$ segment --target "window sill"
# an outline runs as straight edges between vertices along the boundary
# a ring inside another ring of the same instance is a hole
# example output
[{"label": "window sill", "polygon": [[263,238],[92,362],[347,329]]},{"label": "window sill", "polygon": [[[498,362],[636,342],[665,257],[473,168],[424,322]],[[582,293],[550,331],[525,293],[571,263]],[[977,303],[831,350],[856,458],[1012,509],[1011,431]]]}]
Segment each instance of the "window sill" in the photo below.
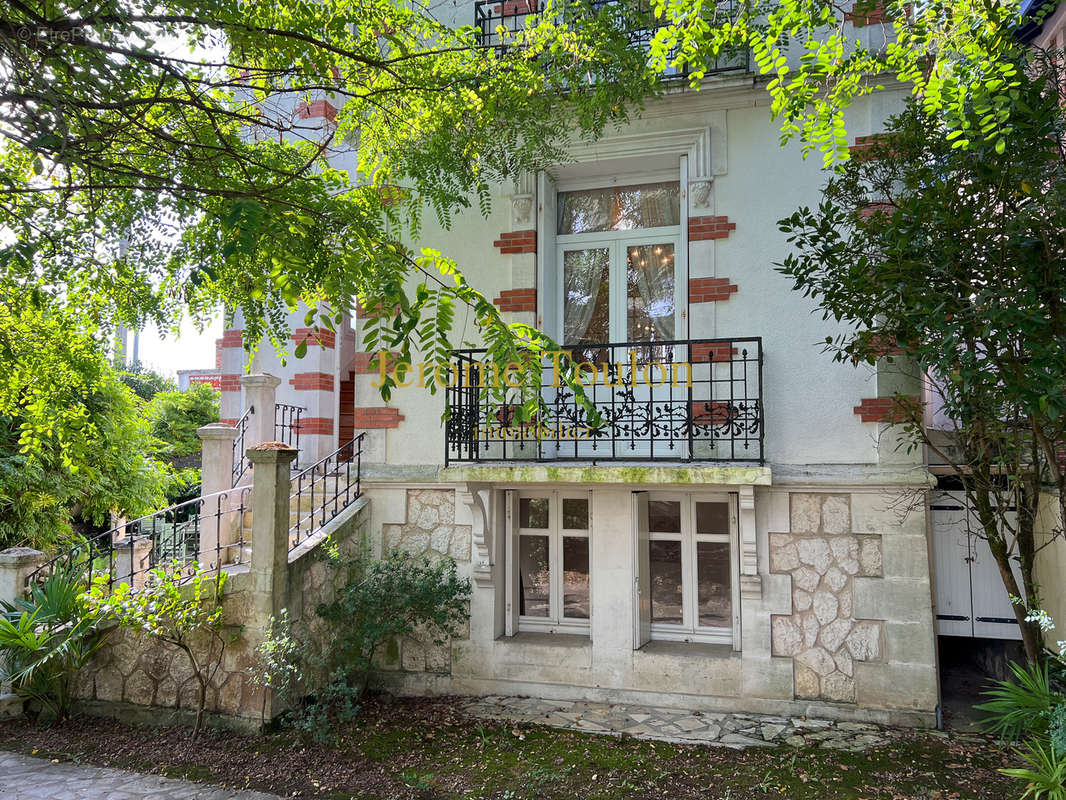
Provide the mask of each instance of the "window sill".
[{"label": "window sill", "polygon": [[719,659],[740,658],[740,652],[733,649],[732,645],[726,644],[712,644],[708,643],[653,640],[636,651],[643,654],[691,657],[706,659]]},{"label": "window sill", "polygon": [[591,646],[591,640],[589,634],[535,632],[522,631],[510,637],[504,635],[495,640],[498,644],[504,644],[544,646],[567,648],[586,648]]}]

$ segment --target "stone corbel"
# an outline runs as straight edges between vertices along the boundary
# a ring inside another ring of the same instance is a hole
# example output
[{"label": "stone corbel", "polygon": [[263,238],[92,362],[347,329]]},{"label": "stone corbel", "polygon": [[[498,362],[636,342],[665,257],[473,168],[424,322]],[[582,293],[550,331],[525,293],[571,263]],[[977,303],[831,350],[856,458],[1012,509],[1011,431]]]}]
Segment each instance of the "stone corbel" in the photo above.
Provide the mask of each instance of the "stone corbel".
[{"label": "stone corbel", "polygon": [[739,517],[738,521],[740,544],[740,586],[742,598],[760,599],[762,595],[762,584],[758,569],[758,562],[756,528],[754,490],[754,486],[741,486],[739,493]]},{"label": "stone corbel", "polygon": [[475,583],[483,587],[491,586],[493,581],[492,569],[493,565],[492,557],[493,547],[492,526],[489,516],[490,512],[489,491],[477,484],[468,484],[456,490],[456,500],[468,506],[471,516],[472,552],[472,570]]}]

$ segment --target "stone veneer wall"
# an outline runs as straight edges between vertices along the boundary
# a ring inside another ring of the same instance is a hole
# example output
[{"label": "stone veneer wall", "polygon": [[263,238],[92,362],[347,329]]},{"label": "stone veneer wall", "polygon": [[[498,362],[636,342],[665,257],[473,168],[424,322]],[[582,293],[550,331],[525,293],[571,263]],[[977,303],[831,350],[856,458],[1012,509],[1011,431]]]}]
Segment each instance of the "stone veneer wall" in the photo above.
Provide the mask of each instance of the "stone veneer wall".
[{"label": "stone veneer wall", "polygon": [[[455,491],[451,489],[427,489],[406,489],[405,496],[405,523],[386,523],[382,525],[382,546],[384,552],[400,549],[415,555],[427,554],[432,560],[450,556],[460,567],[461,575],[471,558],[471,525],[455,523]],[[450,644],[436,645],[420,636],[412,636],[393,643],[377,659],[376,668],[385,672],[422,672],[434,674],[451,674],[451,648]],[[461,638],[469,637],[467,631]]]},{"label": "stone veneer wall", "polygon": [[854,587],[856,580],[883,578],[882,535],[865,535],[852,532],[851,497],[846,494],[791,493],[789,499],[790,533],[769,533],[771,572],[792,576],[792,614],[771,616],[772,656],[791,657],[794,665],[794,696],[799,699],[812,699],[843,703],[856,703],[855,662],[881,661],[884,653],[884,620],[855,618]]},{"label": "stone veneer wall", "polygon": [[[78,674],[75,691],[92,713],[128,715],[140,706],[194,714],[198,703],[198,685],[186,655],[176,648],[160,643],[156,638],[119,627],[111,631],[105,643],[89,665]],[[246,727],[259,724],[263,707],[263,690],[254,683],[250,674],[256,663],[255,649],[263,635],[248,623],[253,620],[252,577],[246,570],[229,575],[223,599],[225,627],[221,633],[226,644],[220,665],[208,687],[206,711],[232,719]],[[287,607],[295,628],[302,625],[314,641],[321,641],[326,631],[314,612],[318,604],[330,601],[347,579],[346,570],[330,568],[323,556],[322,545],[327,542],[337,548],[343,562],[357,559],[367,528],[369,516],[366,505],[316,545],[289,562]],[[200,654],[204,654],[210,638],[205,636],[196,643]]]}]

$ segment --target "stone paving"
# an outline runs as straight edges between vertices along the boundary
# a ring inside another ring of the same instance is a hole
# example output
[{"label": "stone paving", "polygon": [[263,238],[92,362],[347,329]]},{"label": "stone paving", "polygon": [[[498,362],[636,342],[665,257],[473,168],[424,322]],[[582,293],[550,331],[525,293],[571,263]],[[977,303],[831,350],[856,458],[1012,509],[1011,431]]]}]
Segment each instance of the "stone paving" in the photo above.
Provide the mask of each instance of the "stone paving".
[{"label": "stone paving", "polygon": [[281,800],[277,796],[258,792],[231,790],[192,782],[139,774],[115,769],[93,767],[67,762],[57,762],[14,753],[0,752],[0,798],[7,800]]},{"label": "stone paving", "polygon": [[889,742],[888,732],[873,724],[751,714],[690,711],[633,705],[540,700],[534,698],[490,696],[471,701],[464,706],[466,712],[477,718],[539,724],[565,729],[678,743],[715,745],[736,748],[786,746],[801,747],[807,746],[849,751],[860,751]]}]

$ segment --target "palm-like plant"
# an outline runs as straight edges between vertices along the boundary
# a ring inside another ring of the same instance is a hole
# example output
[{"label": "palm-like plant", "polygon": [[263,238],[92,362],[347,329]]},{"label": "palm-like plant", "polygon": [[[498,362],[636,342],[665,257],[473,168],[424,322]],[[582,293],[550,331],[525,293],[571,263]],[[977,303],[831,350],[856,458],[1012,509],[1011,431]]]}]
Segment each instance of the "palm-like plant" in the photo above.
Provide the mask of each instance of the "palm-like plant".
[{"label": "palm-like plant", "polygon": [[81,575],[59,571],[33,586],[28,599],[2,604],[4,611],[0,615],[0,682],[10,682],[14,691],[37,708],[42,715],[59,720],[69,717],[72,709],[74,680],[78,670],[86,665],[103,643],[105,634],[100,625],[106,614],[82,600],[86,587]]}]

